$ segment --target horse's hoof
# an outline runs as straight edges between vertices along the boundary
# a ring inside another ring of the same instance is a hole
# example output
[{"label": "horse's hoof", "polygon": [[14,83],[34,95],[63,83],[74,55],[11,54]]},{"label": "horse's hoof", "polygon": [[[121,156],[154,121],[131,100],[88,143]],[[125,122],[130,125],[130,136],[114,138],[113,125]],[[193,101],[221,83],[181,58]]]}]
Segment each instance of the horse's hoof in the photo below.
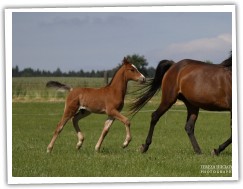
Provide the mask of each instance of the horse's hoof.
[{"label": "horse's hoof", "polygon": [[213,149],[211,153],[212,156],[218,156],[219,154],[217,150],[215,149]]},{"label": "horse's hoof", "polygon": [[198,155],[202,155],[202,154],[201,150],[194,152]]},{"label": "horse's hoof", "polygon": [[142,144],[142,146],[140,148],[141,153],[145,153],[148,149],[148,146],[144,144]]}]

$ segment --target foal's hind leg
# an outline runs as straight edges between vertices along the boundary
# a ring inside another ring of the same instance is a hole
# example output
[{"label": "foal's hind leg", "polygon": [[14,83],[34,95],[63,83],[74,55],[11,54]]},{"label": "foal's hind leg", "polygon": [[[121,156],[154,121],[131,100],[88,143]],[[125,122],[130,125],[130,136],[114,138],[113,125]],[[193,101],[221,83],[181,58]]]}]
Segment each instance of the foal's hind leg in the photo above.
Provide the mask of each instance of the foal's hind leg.
[{"label": "foal's hind leg", "polygon": [[231,134],[230,138],[223,143],[224,144],[219,145],[219,148],[218,149],[214,149],[212,152],[212,155],[217,155],[217,157],[220,153],[221,152],[229,145],[232,143],[232,114],[231,117],[231,126],[230,124],[231,128]]},{"label": "foal's hind leg", "polygon": [[50,153],[52,150],[55,142],[58,136],[67,122],[71,117],[69,116],[67,116],[64,114],[61,120],[58,124],[56,128],[53,136],[50,143],[49,144],[47,148],[47,153]]},{"label": "foal's hind leg", "polygon": [[194,132],[195,123],[197,119],[199,111],[199,108],[193,106],[186,102],[184,103],[186,104],[188,113],[187,118],[187,122],[185,126],[185,129],[187,133],[191,143],[195,152],[195,153],[200,154],[201,154],[201,150],[195,137]]},{"label": "foal's hind leg", "polygon": [[91,113],[83,109],[82,109],[73,117],[72,122],[73,120],[73,125],[75,129],[76,133],[77,131],[78,142],[76,146],[77,149],[80,149],[83,143],[84,139],[84,138],[83,134],[82,134],[78,124],[78,121],[83,118],[91,114]]},{"label": "foal's hind leg", "polygon": [[64,113],[61,120],[58,124],[56,128],[53,136],[50,143],[49,144],[47,148],[47,151],[48,153],[52,151],[54,144],[58,136],[62,130],[65,125],[68,121],[70,119],[74,116],[78,109],[78,101],[76,100],[72,101],[69,105],[66,104],[65,106]]}]

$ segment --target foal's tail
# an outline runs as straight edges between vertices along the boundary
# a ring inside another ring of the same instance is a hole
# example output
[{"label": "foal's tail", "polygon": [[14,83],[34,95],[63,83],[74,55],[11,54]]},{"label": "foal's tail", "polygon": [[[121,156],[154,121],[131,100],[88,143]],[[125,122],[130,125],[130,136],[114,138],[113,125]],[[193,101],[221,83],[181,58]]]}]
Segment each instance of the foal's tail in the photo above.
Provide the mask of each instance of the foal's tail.
[{"label": "foal's tail", "polygon": [[48,83],[47,81],[46,87],[49,88],[54,88],[61,91],[72,91],[73,88],[64,84],[60,83],[56,81],[49,81]]},{"label": "foal's tail", "polygon": [[134,115],[142,109],[147,102],[154,96],[159,89],[160,89],[162,80],[166,72],[174,63],[175,62],[167,60],[164,60],[160,61],[156,69],[155,75],[153,79],[152,79],[146,84],[144,85],[146,86],[136,91],[136,93],[138,92],[143,93],[138,96],[139,97],[136,97],[135,101],[131,104],[130,109],[131,114]]}]

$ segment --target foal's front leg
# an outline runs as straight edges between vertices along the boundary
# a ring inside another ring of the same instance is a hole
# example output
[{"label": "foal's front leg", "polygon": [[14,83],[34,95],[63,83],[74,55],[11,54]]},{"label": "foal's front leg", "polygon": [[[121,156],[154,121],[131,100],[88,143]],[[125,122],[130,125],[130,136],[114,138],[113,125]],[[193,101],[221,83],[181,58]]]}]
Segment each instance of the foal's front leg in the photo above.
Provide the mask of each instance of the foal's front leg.
[{"label": "foal's front leg", "polygon": [[99,139],[95,147],[95,150],[98,151],[99,151],[102,143],[109,130],[111,126],[114,121],[114,118],[108,117],[108,118],[105,122],[103,130]]},{"label": "foal's front leg", "polygon": [[115,109],[113,109],[110,113],[111,116],[117,119],[123,123],[124,123],[126,130],[126,137],[124,142],[122,146],[124,148],[128,146],[132,138],[131,135],[130,129],[130,125],[131,125],[129,120],[118,111]]}]

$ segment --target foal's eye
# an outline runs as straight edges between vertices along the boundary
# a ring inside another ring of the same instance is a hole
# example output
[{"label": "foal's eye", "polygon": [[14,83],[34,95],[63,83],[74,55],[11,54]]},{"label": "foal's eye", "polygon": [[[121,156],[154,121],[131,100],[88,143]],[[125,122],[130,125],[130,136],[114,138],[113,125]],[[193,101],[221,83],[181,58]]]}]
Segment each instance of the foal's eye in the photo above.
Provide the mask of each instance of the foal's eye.
[{"label": "foal's eye", "polygon": [[135,69],[131,69],[132,72],[135,72]]}]

